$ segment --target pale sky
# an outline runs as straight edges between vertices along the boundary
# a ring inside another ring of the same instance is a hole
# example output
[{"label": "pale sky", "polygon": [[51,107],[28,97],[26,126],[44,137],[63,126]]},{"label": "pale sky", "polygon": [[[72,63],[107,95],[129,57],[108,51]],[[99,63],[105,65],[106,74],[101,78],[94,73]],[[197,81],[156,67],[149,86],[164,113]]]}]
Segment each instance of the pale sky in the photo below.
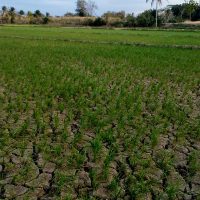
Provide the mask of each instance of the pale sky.
[{"label": "pale sky", "polygon": [[[9,6],[7,7],[13,6],[18,10],[22,9],[22,10],[26,11],[31,10],[29,11],[34,11],[38,9],[44,13],[48,12],[52,15],[62,15],[66,13],[67,12],[75,12],[76,2],[76,0],[0,0],[0,8],[4,5]],[[128,13],[133,13],[137,14],[141,12],[146,9],[150,9],[151,7],[151,3],[146,3],[146,0],[94,0],[98,6],[98,10],[96,12],[97,15],[100,15],[107,11],[117,11],[124,10]],[[167,5],[184,3],[184,0],[163,0],[162,8],[163,7]],[[154,4],[152,8],[156,7],[155,6]]]}]

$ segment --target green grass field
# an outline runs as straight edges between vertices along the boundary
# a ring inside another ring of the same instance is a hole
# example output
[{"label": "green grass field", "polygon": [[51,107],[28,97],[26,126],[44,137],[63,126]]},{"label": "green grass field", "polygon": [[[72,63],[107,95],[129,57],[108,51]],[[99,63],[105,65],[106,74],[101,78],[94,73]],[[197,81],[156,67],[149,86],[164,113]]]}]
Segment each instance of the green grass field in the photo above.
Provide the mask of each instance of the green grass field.
[{"label": "green grass field", "polygon": [[[28,26],[15,27],[11,26],[0,26],[0,37],[5,36],[10,36],[14,37],[18,36],[27,38],[44,39],[48,39],[71,40],[84,40],[88,41],[88,40],[96,42],[116,42],[139,43],[145,44],[166,45],[200,45],[200,31],[191,31],[187,30],[183,31],[177,30],[176,31],[172,30],[148,30],[150,31],[142,30],[114,30],[98,29],[62,28],[37,27],[39,28]],[[9,34],[12,32],[12,35]]]},{"label": "green grass field", "polygon": [[19,200],[34,199],[125,199],[148,200],[200,199],[200,31],[116,30],[30,27],[0,27],[0,195],[0,199],[15,199]]}]

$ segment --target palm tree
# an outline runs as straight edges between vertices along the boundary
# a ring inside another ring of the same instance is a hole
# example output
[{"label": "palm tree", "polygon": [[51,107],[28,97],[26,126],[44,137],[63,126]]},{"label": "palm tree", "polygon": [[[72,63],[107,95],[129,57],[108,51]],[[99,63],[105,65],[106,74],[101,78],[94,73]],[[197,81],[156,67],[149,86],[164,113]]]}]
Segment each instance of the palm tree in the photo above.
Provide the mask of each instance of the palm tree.
[{"label": "palm tree", "polygon": [[13,8],[12,6],[9,10],[9,14],[11,18],[11,24],[13,24],[15,19],[15,13],[16,15],[15,10],[14,6]]},{"label": "palm tree", "polygon": [[[162,0],[153,0],[151,2],[151,7],[153,5],[154,1],[156,1],[156,28],[158,25],[158,5],[161,5],[162,4]],[[149,0],[146,0],[147,3]]]},{"label": "palm tree", "polygon": [[42,15],[43,14],[39,11],[41,10],[36,10],[34,13],[34,17],[41,17]]},{"label": "palm tree", "polygon": [[7,7],[6,6],[2,6],[2,15],[3,17],[6,11],[7,11]]},{"label": "palm tree", "polygon": [[20,10],[19,13],[19,15],[23,16],[25,13],[23,10]]},{"label": "palm tree", "polygon": [[189,15],[190,17],[190,22],[192,19],[192,13],[196,11],[195,10],[199,9],[198,8],[198,3],[196,1],[192,0],[190,0],[190,1],[185,3],[185,7],[186,11]]}]

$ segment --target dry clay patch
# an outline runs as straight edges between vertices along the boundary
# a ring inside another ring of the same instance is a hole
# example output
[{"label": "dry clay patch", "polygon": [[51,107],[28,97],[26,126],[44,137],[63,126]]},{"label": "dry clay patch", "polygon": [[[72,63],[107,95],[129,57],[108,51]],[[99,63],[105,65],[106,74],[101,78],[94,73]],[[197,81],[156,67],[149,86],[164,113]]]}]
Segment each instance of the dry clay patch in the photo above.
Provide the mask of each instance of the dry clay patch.
[{"label": "dry clay patch", "polygon": [[[127,148],[126,139],[129,140],[130,135],[126,134],[121,139],[117,134],[117,123],[113,122],[110,126],[105,128],[112,128],[113,133],[116,138],[113,143],[103,142],[99,151],[96,156],[95,149],[91,147],[98,135],[90,130],[81,133],[80,120],[81,114],[78,112],[70,123],[65,126],[65,119],[67,115],[67,111],[58,111],[52,110],[40,116],[45,126],[41,128],[36,124],[36,120],[33,116],[33,111],[35,108],[35,103],[31,101],[32,108],[26,113],[21,114],[17,122],[2,109],[1,123],[4,137],[8,136],[12,130],[13,124],[15,128],[23,124],[26,119],[30,119],[30,123],[25,132],[32,134],[14,138],[7,138],[6,145],[1,148],[0,172],[1,176],[0,185],[0,195],[1,199],[57,199],[55,197],[77,199],[86,196],[102,199],[153,199],[157,198],[164,199],[198,199],[200,192],[200,141],[191,137],[189,132],[184,138],[177,135],[178,126],[171,124],[167,130],[167,134],[163,134],[159,135],[156,143],[152,149],[151,142],[151,138],[149,134],[142,135],[135,149]],[[199,93],[189,92],[192,109],[188,118],[193,119],[199,118]],[[177,98],[182,102],[183,106],[188,104],[187,98],[183,98],[184,94],[176,89],[179,94]],[[6,99],[5,90],[1,90],[3,95],[4,102]],[[147,110],[144,115],[154,115]],[[127,126],[127,131],[134,132],[131,128]],[[66,135],[61,134],[66,129]],[[164,97],[160,98],[164,101]]]}]

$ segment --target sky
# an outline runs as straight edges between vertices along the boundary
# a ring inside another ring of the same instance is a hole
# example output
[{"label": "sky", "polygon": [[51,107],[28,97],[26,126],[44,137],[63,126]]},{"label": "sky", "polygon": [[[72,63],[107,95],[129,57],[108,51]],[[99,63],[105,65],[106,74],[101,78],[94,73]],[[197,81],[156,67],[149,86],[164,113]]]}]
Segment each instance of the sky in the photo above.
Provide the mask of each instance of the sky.
[{"label": "sky", "polygon": [[[34,11],[38,9],[44,13],[48,12],[52,15],[57,15],[61,16],[67,12],[75,12],[76,4],[76,0],[0,0],[0,8],[4,5],[9,7],[12,6],[16,8],[18,10],[30,11]],[[96,11],[96,15],[101,15],[105,12],[108,11],[119,11],[124,10],[128,13],[133,13],[136,15],[146,9],[155,8],[155,3],[151,8],[151,0],[147,3],[146,4],[146,0],[94,0],[98,6],[98,10]],[[166,5],[179,4],[184,3],[184,0],[163,0],[162,6],[160,7],[165,7]]]}]

